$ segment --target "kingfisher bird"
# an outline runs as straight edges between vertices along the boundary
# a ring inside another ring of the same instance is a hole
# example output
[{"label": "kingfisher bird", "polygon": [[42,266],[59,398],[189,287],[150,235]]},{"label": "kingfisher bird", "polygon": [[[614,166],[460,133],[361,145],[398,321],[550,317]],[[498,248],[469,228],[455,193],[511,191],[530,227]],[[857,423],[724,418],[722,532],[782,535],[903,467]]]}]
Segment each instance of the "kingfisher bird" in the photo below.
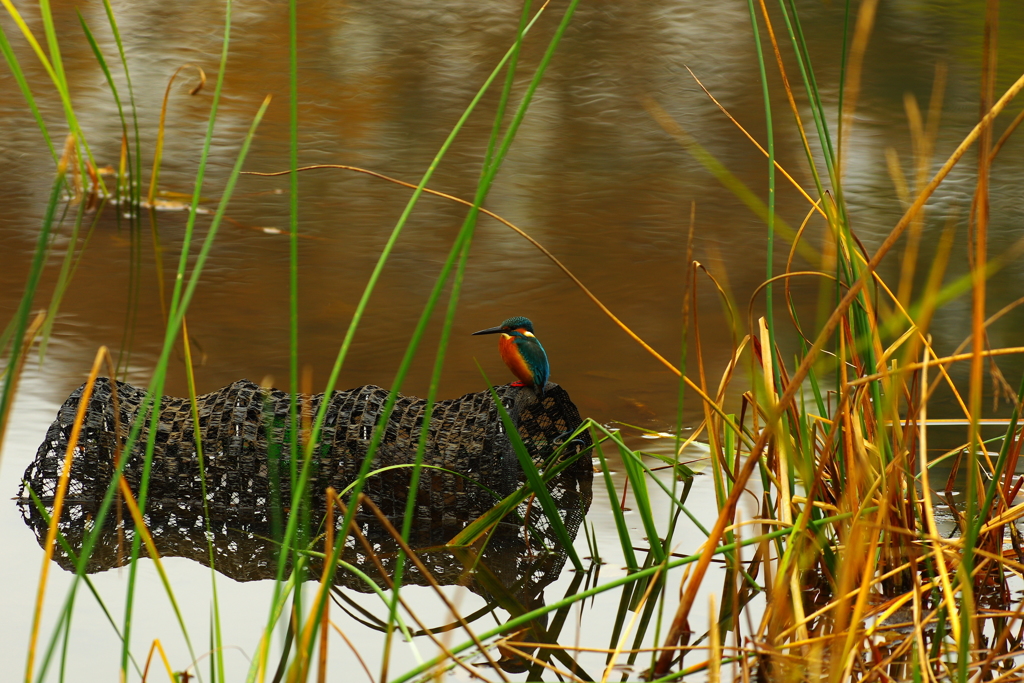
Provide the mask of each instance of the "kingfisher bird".
[{"label": "kingfisher bird", "polygon": [[511,383],[514,386],[531,386],[539,397],[543,399],[546,384],[550,373],[548,358],[542,344],[535,336],[532,322],[527,317],[517,316],[506,320],[499,326],[478,331],[472,335],[496,334],[500,333],[499,346],[500,355],[507,366],[519,381]]}]

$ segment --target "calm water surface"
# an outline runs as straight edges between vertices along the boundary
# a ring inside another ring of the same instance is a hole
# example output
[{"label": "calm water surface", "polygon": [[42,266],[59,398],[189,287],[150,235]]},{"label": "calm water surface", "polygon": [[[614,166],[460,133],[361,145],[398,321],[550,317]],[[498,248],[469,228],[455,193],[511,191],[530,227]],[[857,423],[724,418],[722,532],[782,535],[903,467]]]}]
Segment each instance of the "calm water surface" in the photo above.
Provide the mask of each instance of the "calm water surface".
[{"label": "calm water surface", "polygon": [[[729,290],[743,312],[766,271],[766,227],[653,120],[643,104],[650,97],[755,193],[766,196],[766,160],[700,91],[686,67],[759,139],[765,139],[764,112],[746,2],[644,2],[582,2],[485,204],[544,244],[645,340],[673,361],[681,351],[687,232],[691,203],[697,203],[693,253]],[[520,8],[514,2],[300,2],[300,165],[347,163],[415,183],[481,83],[510,44]],[[670,431],[676,425],[678,381],[617,328],[536,249],[498,222],[480,219],[440,390],[445,398],[483,389],[476,359],[495,382],[506,377],[492,339],[468,336],[515,314],[531,317],[552,361],[552,379],[567,388],[585,416]],[[938,62],[949,66],[936,159],[943,160],[976,121],[982,2],[940,0],[882,2],[869,49],[849,152],[846,189],[855,229],[869,250],[878,244],[903,211],[886,166],[886,149],[894,148],[909,175],[912,151],[903,107],[908,94],[926,106]],[[241,178],[187,319],[199,355],[198,390],[211,391],[240,378],[288,380],[288,179]],[[317,170],[300,176],[300,361],[322,386],[374,262],[408,197],[408,190],[346,170]],[[29,361],[0,460],[0,491],[11,494],[60,403],[82,380],[99,345],[123,351],[130,296],[131,244],[127,223],[107,210],[97,223],[56,322],[44,364]],[[288,167],[287,14],[281,2],[236,3],[229,62],[204,196],[214,207],[252,117],[266,93],[275,96],[245,165],[248,171],[278,171]],[[465,211],[451,202],[424,196],[396,246],[342,373],[340,388],[389,383]],[[216,3],[114,2],[135,88],[145,165],[151,163],[161,100],[169,75],[183,63],[197,64],[215,77],[224,12]],[[7,321],[17,306],[52,180],[54,164],[7,68],[0,70],[0,319]],[[0,680],[21,675],[41,552],[13,505],[0,506]],[[109,89],[81,32],[72,3],[58,1],[53,5],[76,110],[98,163],[117,165],[121,127]],[[186,70],[172,91],[160,189],[190,193],[213,87],[189,98],[194,72]],[[230,670],[243,671],[256,643],[272,583],[218,581]],[[152,239],[144,230],[128,379],[144,386],[158,354],[163,328]],[[82,595],[70,647],[76,681],[110,680],[119,652],[116,637],[91,598]],[[1020,239],[1024,146],[1011,138],[994,167],[990,245],[996,254]],[[435,174],[431,188],[472,198],[497,96],[487,96]],[[844,3],[801,2],[803,22],[827,102],[835,102]],[[136,650],[160,636],[176,664],[188,659],[153,567],[147,562],[140,573],[146,608],[136,610]],[[717,294],[705,280],[696,294],[707,375],[715,383],[731,351],[731,330]],[[965,216],[973,187],[969,158],[933,199],[925,228],[925,259],[949,217]],[[168,564],[188,622],[203,634],[210,608],[208,569],[171,557]],[[777,76],[771,76],[779,161],[808,188],[810,176]],[[1003,3],[999,84],[1004,88],[1024,66],[1024,5]],[[66,133],[44,72],[6,15],[1,19],[57,139]],[[966,334],[971,302],[963,297],[941,310],[932,329],[941,350],[952,350]],[[602,580],[622,572],[608,505],[597,486],[591,516],[607,563]],[[613,605],[587,605],[563,633],[582,642],[602,641]],[[556,2],[524,46],[518,94],[541,56],[564,3]],[[992,312],[1021,295],[1024,270],[1018,260],[989,283]],[[167,266],[177,261],[186,215],[160,212],[159,233]],[[120,620],[127,573],[114,570],[93,577],[115,619]],[[338,614],[337,621],[376,669],[381,636]],[[116,54],[100,2],[79,7],[112,65]],[[436,345],[429,338],[402,391],[424,395]],[[992,327],[993,346],[1019,346],[1024,313],[1013,312]],[[779,216],[798,226],[808,205],[792,187],[779,183]],[[712,519],[714,497],[706,478],[698,478],[689,502],[700,517]],[[54,571],[43,633],[48,635],[69,575]],[[818,289],[801,282],[794,289],[798,311],[813,321]],[[339,646],[331,680],[350,680],[354,660]],[[172,359],[167,394],[186,394],[182,360]],[[46,306],[60,265],[56,255],[48,265],[37,306]],[[967,272],[962,219],[949,277]],[[467,590],[449,588],[459,608],[469,613],[483,602]],[[407,645],[396,646],[393,673],[418,661]],[[701,536],[684,527],[677,552],[695,551]],[[568,571],[547,589],[548,601],[561,597],[573,577]],[[410,599],[439,614],[426,590],[410,589]],[[687,402],[683,424],[699,423],[699,405]],[[27,21],[42,36],[37,9],[23,5]],[[810,222],[809,240],[820,245],[822,224]],[[1021,365],[999,361],[1013,383]],[[775,270],[784,266],[788,245],[780,241]],[[67,228],[56,239],[57,254],[67,245]],[[424,657],[434,655],[430,642],[417,644]],[[373,599],[356,596],[380,615]]]}]

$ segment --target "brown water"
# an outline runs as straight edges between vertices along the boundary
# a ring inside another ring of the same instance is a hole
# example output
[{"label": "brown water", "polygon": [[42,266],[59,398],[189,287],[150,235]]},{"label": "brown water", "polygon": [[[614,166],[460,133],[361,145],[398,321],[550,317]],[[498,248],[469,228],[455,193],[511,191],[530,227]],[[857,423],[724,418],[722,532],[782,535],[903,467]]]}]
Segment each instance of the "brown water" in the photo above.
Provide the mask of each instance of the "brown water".
[{"label": "brown water", "polygon": [[[557,256],[638,334],[672,361],[680,358],[686,239],[691,203],[697,203],[693,253],[731,292],[742,312],[765,273],[766,227],[655,122],[642,103],[649,96],[760,197],[766,195],[766,160],[699,90],[685,66],[761,141],[765,138],[764,112],[745,2],[681,3],[582,3],[540,89],[485,205],[531,234]],[[509,45],[519,11],[515,3],[312,3],[300,4],[300,164],[349,164],[415,183],[487,74]],[[477,229],[440,394],[450,398],[484,387],[475,358],[494,382],[507,379],[492,339],[468,336],[513,314],[531,317],[552,361],[552,379],[567,388],[585,416],[671,430],[675,424],[678,381],[617,328],[536,249],[505,227],[485,217]],[[944,159],[976,120],[981,1],[928,0],[882,3],[868,52],[845,185],[855,229],[870,251],[902,212],[886,167],[885,149],[894,147],[909,174],[911,148],[902,99],[909,92],[925,107],[938,61],[950,68],[936,159]],[[287,179],[243,176],[188,314],[189,327],[202,361],[196,372],[200,393],[243,377],[288,382],[288,241]],[[312,369],[314,387],[322,386],[374,262],[410,191],[348,170],[316,170],[300,177],[300,363]],[[126,222],[109,210],[99,219],[60,311],[44,365],[27,367],[0,463],[0,491],[12,491],[61,400],[82,381],[98,345],[121,351],[130,290],[131,241]],[[223,10],[214,4],[114,3],[132,72],[147,166],[167,77],[184,62],[201,65],[212,78],[207,90],[189,98],[192,72],[184,72],[171,97],[160,190],[190,194],[217,69]],[[287,14],[281,3],[239,3],[235,7],[230,56],[204,197],[216,200],[253,115],[266,93],[275,96],[245,165],[248,171],[278,171],[288,167]],[[397,244],[342,373],[340,388],[389,382],[466,210],[444,200],[424,196]],[[0,319],[6,321],[17,307],[52,179],[53,163],[8,70],[0,70]],[[121,126],[106,83],[81,33],[72,3],[56,2],[54,10],[76,110],[98,162],[117,165]],[[4,626],[0,645],[0,679],[20,672],[40,553],[12,506],[0,506]],[[163,329],[151,238],[144,230],[129,379],[145,385],[159,349]],[[489,95],[454,144],[429,186],[457,196],[472,197],[497,98]],[[1024,146],[1011,138],[993,169],[991,253],[1003,251],[1019,238]],[[802,3],[803,21],[826,102],[835,102],[843,3]],[[231,615],[230,641],[251,653],[270,587],[221,581],[219,589]],[[729,325],[717,295],[705,279],[696,293],[706,368],[715,385],[732,346]],[[973,188],[970,157],[935,195],[925,229],[924,260],[949,216],[965,216]],[[813,185],[777,76],[771,76],[779,161],[808,189]],[[1006,86],[1023,65],[1024,5],[1003,3],[999,85]],[[66,133],[45,74],[6,16],[2,21],[57,139]],[[932,329],[941,350],[951,350],[966,335],[970,301],[962,297],[941,310]],[[208,575],[185,561],[171,562],[179,591],[194,596],[191,616],[202,626],[208,614]],[[117,651],[103,619],[83,607],[72,651]],[[563,4],[557,2],[526,42],[517,93],[539,59]],[[1018,260],[989,283],[992,312],[1021,295],[1024,271]],[[158,226],[167,269],[176,263],[186,214],[162,211]],[[436,345],[430,337],[402,391],[424,395]],[[80,8],[111,64],[117,60],[100,3]],[[1024,313],[1013,312],[992,327],[994,346],[1019,346]],[[778,215],[799,226],[808,203],[780,179]],[[615,553],[612,520],[599,493],[591,516],[610,556]],[[818,284],[798,281],[794,297],[807,325],[814,319]],[[117,620],[125,577],[110,571],[96,580],[107,583]],[[166,614],[147,614],[137,642],[163,634]],[[166,393],[186,394],[182,360],[173,359]],[[966,272],[965,227],[961,224],[950,276]],[[46,306],[59,265],[56,255],[49,263],[37,306]],[[104,659],[75,680],[109,680],[111,659]],[[353,627],[351,635],[376,653],[377,634]],[[1022,366],[1009,360],[999,362],[1013,383]],[[687,402],[684,424],[697,424],[699,406]],[[42,36],[38,13],[26,6],[28,24]],[[819,245],[823,225],[812,220],[808,239]],[[691,503],[712,499],[699,479]],[[788,244],[779,241],[775,269],[783,267]],[[152,603],[166,603],[151,575]],[[779,324],[784,343],[796,343],[787,325]],[[57,252],[66,246],[66,228],[56,240]]]}]

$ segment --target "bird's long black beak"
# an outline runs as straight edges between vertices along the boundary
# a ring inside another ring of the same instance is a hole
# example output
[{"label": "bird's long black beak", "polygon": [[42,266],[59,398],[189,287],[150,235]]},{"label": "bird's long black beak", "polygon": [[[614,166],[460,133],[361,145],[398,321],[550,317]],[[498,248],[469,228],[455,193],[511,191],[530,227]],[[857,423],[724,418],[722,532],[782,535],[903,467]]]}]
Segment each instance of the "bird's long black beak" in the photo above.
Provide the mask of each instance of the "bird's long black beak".
[{"label": "bird's long black beak", "polygon": [[503,332],[503,328],[500,326],[496,326],[498,327],[493,327],[475,332],[470,336],[477,335],[491,334]]}]

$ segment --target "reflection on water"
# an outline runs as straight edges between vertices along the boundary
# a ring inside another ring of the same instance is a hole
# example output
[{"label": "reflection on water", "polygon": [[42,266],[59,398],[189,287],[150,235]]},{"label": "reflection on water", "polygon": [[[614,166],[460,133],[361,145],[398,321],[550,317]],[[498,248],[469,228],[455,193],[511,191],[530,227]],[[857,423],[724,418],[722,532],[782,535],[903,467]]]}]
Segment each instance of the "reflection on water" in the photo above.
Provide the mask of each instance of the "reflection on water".
[{"label": "reflection on water", "polygon": [[[531,519],[501,523],[483,539],[470,546],[450,547],[443,544],[448,538],[422,522],[413,526],[410,543],[414,555],[404,563],[403,586],[435,587],[462,586],[483,599],[483,606],[460,618],[471,625],[501,609],[513,618],[545,605],[545,589],[559,577],[567,561],[567,552],[536,512]],[[363,513],[356,518],[357,532],[349,538],[333,580],[334,602],[371,629],[383,631],[387,626],[345,590],[363,593],[391,589],[400,549],[393,526],[386,530],[377,520]],[[238,582],[272,580],[277,576],[279,543],[253,532],[224,527],[210,535],[216,571]],[[169,514],[165,506],[151,506],[146,516],[155,548],[161,557],[183,557],[210,567],[211,552],[205,527],[182,522],[196,516],[187,506],[178,506]],[[129,564],[135,528],[128,518],[110,521],[99,534],[86,572],[94,573]],[[421,621],[411,634],[422,639],[457,627],[462,623],[450,614],[431,613],[411,617]],[[61,530],[73,550],[80,550],[88,516],[81,513],[88,507],[74,502],[68,511],[74,521],[61,525]],[[23,509],[25,522],[33,530],[40,545],[44,544],[49,524],[35,507],[26,504]],[[524,640],[535,642],[557,642],[558,632],[548,634],[546,615],[525,628],[534,630]],[[529,662],[511,652],[499,662],[507,672],[525,671]],[[319,581],[324,568],[319,554],[308,557],[306,580]],[[54,561],[67,571],[75,571],[74,560],[61,548],[54,554]],[[308,537],[317,539],[311,550],[322,552],[323,525],[307,529]],[[565,519],[573,537],[576,529]],[[589,482],[584,485],[589,496]]]},{"label": "reflection on water", "polygon": [[[537,509],[531,518],[498,524],[485,538],[468,547],[445,547],[451,527],[440,529],[422,521],[413,526],[410,541],[414,556],[405,563],[403,586],[461,586],[484,599],[484,606],[461,618],[471,624],[501,608],[512,618],[545,605],[544,590],[560,576],[568,555]],[[277,575],[280,544],[252,529],[241,530],[210,520],[217,531],[209,534],[203,524],[193,524],[197,512],[185,505],[149,505],[146,525],[160,557],[183,557],[210,567],[211,547],[217,572],[236,581],[273,580]],[[365,514],[356,517],[357,533],[349,538],[333,581],[336,603],[371,628],[384,631],[385,626],[342,589],[371,594],[374,585],[383,590],[391,589],[400,546],[396,541],[394,525],[386,529],[377,520]],[[135,528],[130,518],[111,518],[98,535],[86,572],[99,572],[129,564]],[[68,522],[59,525],[73,552],[81,549],[91,506],[75,501],[67,509]],[[40,545],[45,544],[48,522],[32,504],[23,506],[24,522],[33,530]],[[527,627],[535,630],[527,640],[557,642],[557,634],[545,635],[546,617]],[[455,623],[422,623],[414,637],[447,631],[459,625]],[[315,554],[309,558],[306,580],[318,580],[323,572],[323,561]],[[573,538],[584,509],[561,509]],[[54,561],[67,571],[75,571],[74,560],[63,547],[54,554]],[[500,661],[506,671],[524,671],[526,660],[512,654]],[[322,540],[322,521],[307,530],[307,537]],[[581,485],[589,499],[589,480]],[[416,619],[437,619],[434,613]],[[314,542],[313,551],[325,550]]]}]

